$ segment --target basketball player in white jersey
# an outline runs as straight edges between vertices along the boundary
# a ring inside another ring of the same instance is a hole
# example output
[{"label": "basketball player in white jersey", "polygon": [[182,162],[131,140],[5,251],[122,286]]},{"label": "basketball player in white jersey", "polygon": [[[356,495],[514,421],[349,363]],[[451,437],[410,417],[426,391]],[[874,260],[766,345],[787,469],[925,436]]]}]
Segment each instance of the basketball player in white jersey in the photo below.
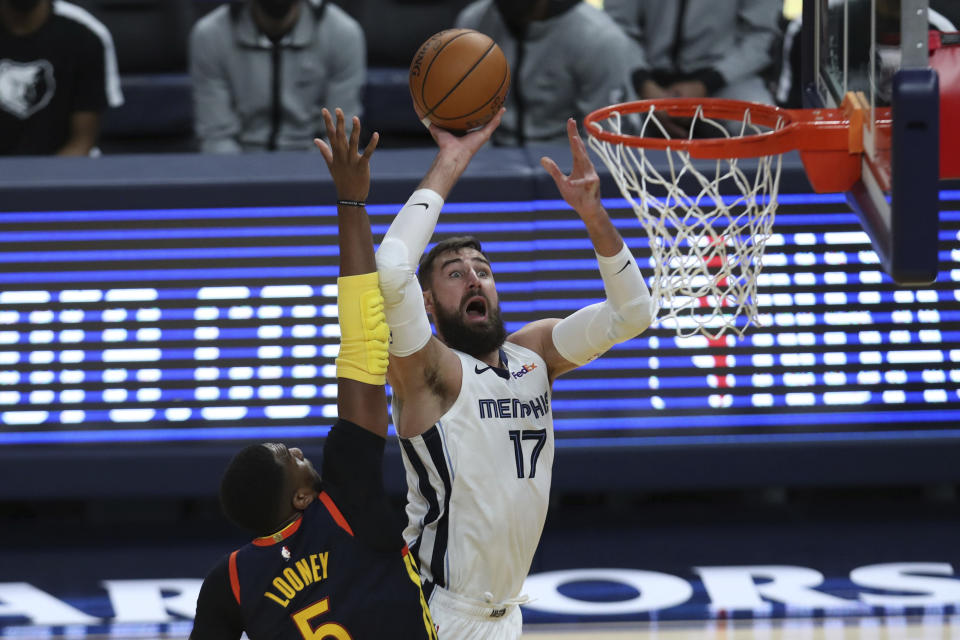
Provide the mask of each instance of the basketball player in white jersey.
[{"label": "basketball player in white jersey", "polygon": [[[399,434],[408,483],[408,525],[403,535],[419,563],[424,590],[441,640],[507,640],[521,637],[521,591],[545,522],[554,453],[551,382],[558,376],[586,363],[616,344],[640,334],[653,320],[650,296],[638,266],[601,204],[598,178],[572,118],[567,125],[573,163],[571,175],[564,175],[552,159],[541,160],[563,197],[580,215],[595,249],[607,296],[606,301],[585,307],[566,318],[537,320],[507,336],[501,319],[493,269],[475,238],[461,237],[441,242],[419,263],[419,283],[415,269],[432,234],[443,202],[475,153],[499,124],[499,115],[483,129],[459,138],[433,126],[429,129],[440,149],[429,172],[390,226],[376,255],[391,340],[388,378],[394,393],[393,420]],[[433,316],[437,335],[432,335],[427,313]]]}]

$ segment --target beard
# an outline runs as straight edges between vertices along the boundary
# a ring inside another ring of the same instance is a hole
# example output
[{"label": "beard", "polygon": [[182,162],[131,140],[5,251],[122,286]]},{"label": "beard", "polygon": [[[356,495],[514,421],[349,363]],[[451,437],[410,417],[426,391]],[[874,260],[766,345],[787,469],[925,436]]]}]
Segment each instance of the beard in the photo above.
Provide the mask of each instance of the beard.
[{"label": "beard", "polygon": [[500,312],[499,306],[493,308],[487,300],[488,317],[486,322],[481,325],[467,325],[458,311],[449,312],[439,305],[434,304],[434,317],[438,332],[442,335],[444,343],[450,347],[479,359],[483,356],[501,347],[506,338],[506,330]]}]

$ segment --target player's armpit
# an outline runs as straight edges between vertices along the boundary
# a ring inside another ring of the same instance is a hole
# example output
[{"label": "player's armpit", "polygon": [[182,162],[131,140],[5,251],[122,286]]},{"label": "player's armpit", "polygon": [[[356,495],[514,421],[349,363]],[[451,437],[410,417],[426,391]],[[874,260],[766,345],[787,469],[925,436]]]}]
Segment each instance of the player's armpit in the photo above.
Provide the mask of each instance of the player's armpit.
[{"label": "player's armpit", "polygon": [[431,337],[423,349],[408,357],[391,356],[388,379],[393,389],[396,404],[393,420],[401,437],[415,437],[430,428],[453,404],[460,392],[463,375],[460,359],[455,352],[435,337]]},{"label": "player's armpit", "polygon": [[391,353],[388,380],[395,391],[405,396],[423,391],[439,396],[449,395],[453,387],[457,388],[454,394],[459,391],[460,365],[459,360],[452,350],[435,336],[431,335],[422,348],[408,356],[401,356]]}]

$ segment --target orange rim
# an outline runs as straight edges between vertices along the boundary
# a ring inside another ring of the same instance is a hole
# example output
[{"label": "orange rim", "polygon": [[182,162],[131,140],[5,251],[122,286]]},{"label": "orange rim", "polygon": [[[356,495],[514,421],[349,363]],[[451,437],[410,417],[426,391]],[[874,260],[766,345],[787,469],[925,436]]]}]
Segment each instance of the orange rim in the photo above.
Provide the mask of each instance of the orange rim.
[{"label": "orange rim", "polygon": [[[810,151],[850,151],[850,113],[844,109],[787,109],[765,104],[718,98],[673,98],[669,99],[643,100],[612,105],[592,112],[583,120],[588,134],[606,143],[648,149],[684,151],[697,158],[712,159],[762,157],[784,153],[791,150]],[[672,117],[691,118],[700,110],[702,118],[722,120],[742,121],[748,109],[752,124],[768,127],[771,131],[743,136],[691,139],[670,139],[646,137],[604,130],[599,123],[609,118],[617,111],[622,116],[648,112],[652,110]]]}]

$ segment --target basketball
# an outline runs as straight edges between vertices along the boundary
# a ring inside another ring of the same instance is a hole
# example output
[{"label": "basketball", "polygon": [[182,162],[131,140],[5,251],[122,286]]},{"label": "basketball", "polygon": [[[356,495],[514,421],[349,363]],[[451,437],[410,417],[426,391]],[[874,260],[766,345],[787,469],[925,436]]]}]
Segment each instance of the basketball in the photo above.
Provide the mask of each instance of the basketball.
[{"label": "basketball", "polygon": [[425,125],[433,124],[456,133],[463,133],[483,126],[498,113],[505,100],[510,84],[510,70],[503,52],[490,37],[472,29],[450,29],[436,33],[423,43],[413,58],[409,73],[409,86],[415,111]]}]

